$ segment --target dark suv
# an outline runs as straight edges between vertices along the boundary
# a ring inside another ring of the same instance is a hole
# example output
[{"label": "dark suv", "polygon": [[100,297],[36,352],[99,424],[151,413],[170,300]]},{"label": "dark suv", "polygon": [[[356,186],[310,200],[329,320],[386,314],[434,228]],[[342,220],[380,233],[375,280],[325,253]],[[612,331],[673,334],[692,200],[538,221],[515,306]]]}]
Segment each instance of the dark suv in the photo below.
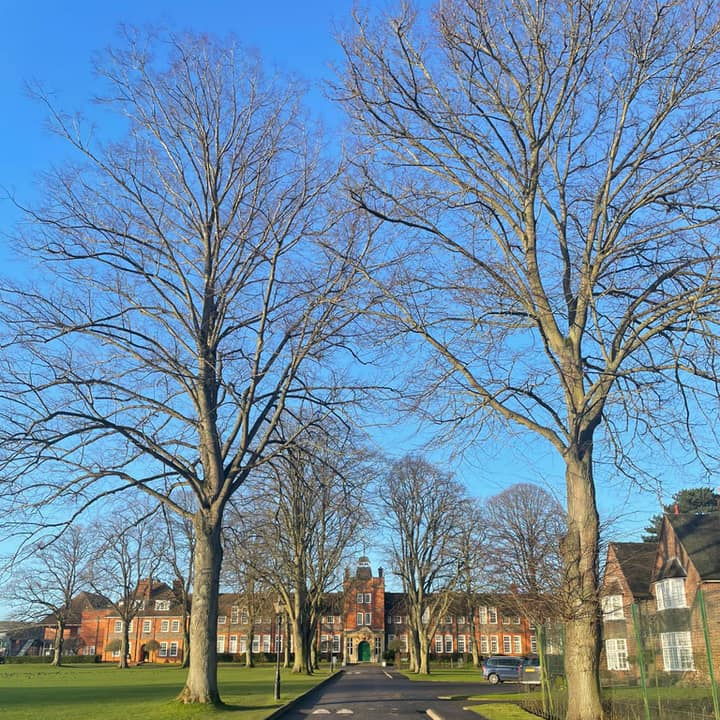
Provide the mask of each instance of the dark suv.
[{"label": "dark suv", "polygon": [[495,684],[506,681],[519,681],[523,664],[523,658],[519,657],[505,656],[492,656],[484,660],[482,665],[483,673],[483,677],[488,680],[491,684]]}]

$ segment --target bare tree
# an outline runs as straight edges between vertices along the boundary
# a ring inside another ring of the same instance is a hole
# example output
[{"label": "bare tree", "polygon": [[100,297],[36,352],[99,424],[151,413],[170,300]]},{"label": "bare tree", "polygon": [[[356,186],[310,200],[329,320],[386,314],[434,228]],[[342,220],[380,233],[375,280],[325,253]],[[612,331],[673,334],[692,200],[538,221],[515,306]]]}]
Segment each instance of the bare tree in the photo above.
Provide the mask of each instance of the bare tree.
[{"label": "bare tree", "polygon": [[256,539],[265,549],[263,555],[255,556],[256,568],[269,582],[282,600],[289,619],[294,655],[293,672],[313,673],[313,641],[325,594],[339,585],[341,567],[360,541],[369,521],[364,506],[373,478],[367,456],[342,427],[324,424],[297,436],[294,443],[277,456],[255,489],[263,498],[257,500],[256,522],[252,529]]},{"label": "bare tree", "polygon": [[519,483],[488,499],[483,508],[487,547],[489,551],[487,560],[496,588],[505,590],[512,586],[516,591],[537,597],[542,594],[558,594],[561,590],[563,574],[560,545],[566,531],[564,510],[557,500],[543,488],[529,483]]},{"label": "bare tree", "polygon": [[96,540],[84,579],[96,591],[109,599],[109,603],[118,615],[121,628],[118,667],[127,669],[130,650],[129,635],[132,622],[144,608],[144,603],[148,601],[152,583],[162,562],[157,543],[162,534],[157,532],[158,515],[154,512],[146,512],[139,515],[116,510],[112,515],[98,523],[93,533]]},{"label": "bare tree", "polygon": [[26,556],[16,567],[15,573],[6,584],[6,598],[21,619],[55,624],[52,665],[61,666],[67,625],[70,620],[80,621],[78,617],[82,610],[82,598],[77,597],[83,588],[86,565],[88,560],[89,529],[79,526],[71,526],[58,537],[47,537],[36,542],[27,549]]},{"label": "bare tree", "polygon": [[[5,439],[4,477],[15,476],[5,498],[31,523],[30,510],[52,503],[58,508],[71,496],[84,502],[70,507],[72,514],[126,488],[137,488],[192,522],[195,541],[189,672],[180,699],[187,703],[219,703],[216,666],[217,598],[222,555],[221,530],[226,505],[252,472],[282,447],[268,444],[282,415],[295,416],[298,430],[343,402],[333,358],[344,347],[351,317],[338,302],[354,281],[351,269],[335,252],[352,244],[352,220],[337,216],[338,203],[330,197],[335,171],[324,159],[320,130],[308,127],[297,88],[281,86],[233,44],[222,46],[202,37],[129,37],[127,50],[112,52],[98,71],[110,87],[102,106],[125,124],[126,136],[105,144],[81,130],[81,123],[50,108],[55,129],[77,154],[79,164],[48,173],[45,205],[30,212],[26,241],[33,256],[44,262],[48,285],[37,291],[27,288],[3,297],[5,316],[16,346],[6,367],[7,416],[17,429]],[[189,507],[173,491],[185,487],[193,499]]]},{"label": "bare tree", "polygon": [[486,590],[490,582],[491,574],[488,567],[488,561],[497,552],[493,544],[487,540],[488,536],[483,515],[478,500],[468,497],[464,503],[461,523],[458,529],[456,544],[459,574],[457,585],[457,592],[460,606],[459,613],[465,615],[472,640],[470,649],[474,667],[480,667],[479,641],[480,641],[476,619],[478,595]]},{"label": "bare tree", "polygon": [[408,456],[391,466],[378,500],[381,520],[388,535],[388,550],[393,571],[401,580],[406,601],[410,634],[410,648],[411,671],[423,674],[430,673],[429,660],[430,644],[442,617],[452,602],[454,593],[460,579],[461,567],[458,556],[459,529],[462,525],[466,496],[462,487],[449,476],[420,457]]},{"label": "bare tree", "polygon": [[[566,672],[569,690],[568,719],[596,720],[602,716],[599,688],[598,519],[593,474],[593,447],[601,439],[617,456],[619,469],[632,477],[636,467],[627,456],[636,441],[661,442],[673,419],[706,407],[703,391],[716,398],[714,350],[718,300],[718,127],[715,104],[720,72],[718,4],[705,0],[647,4],[631,0],[591,2],[504,0],[441,0],[429,24],[405,3],[395,16],[376,21],[361,17],[344,44],[347,59],[342,94],[358,143],[351,197],[383,227],[380,260],[366,272],[376,291],[376,316],[386,322],[394,344],[399,332],[416,339],[411,356],[428,362],[412,369],[406,393],[419,411],[470,441],[500,428],[535,434],[556,451],[565,466],[568,529],[562,547],[571,609],[566,628]],[[696,430],[675,434],[689,451],[699,450]]]}]

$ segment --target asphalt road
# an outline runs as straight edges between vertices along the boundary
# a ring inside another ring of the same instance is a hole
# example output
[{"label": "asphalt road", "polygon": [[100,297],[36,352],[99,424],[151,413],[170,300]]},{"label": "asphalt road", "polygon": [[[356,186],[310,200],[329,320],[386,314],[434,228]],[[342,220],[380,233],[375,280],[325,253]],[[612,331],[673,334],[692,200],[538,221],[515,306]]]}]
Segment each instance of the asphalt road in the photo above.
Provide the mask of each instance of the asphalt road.
[{"label": "asphalt road", "polygon": [[493,694],[511,691],[518,686],[507,683],[495,686],[484,684],[422,682],[411,681],[399,673],[376,666],[349,666],[337,677],[322,687],[312,692],[293,708],[282,715],[282,720],[330,720],[330,716],[335,720],[344,717],[354,720],[376,720],[382,718],[397,720],[418,720],[425,717],[425,712],[429,707],[447,720],[478,720],[478,715],[461,709],[468,701],[440,700],[439,696],[448,695]]}]

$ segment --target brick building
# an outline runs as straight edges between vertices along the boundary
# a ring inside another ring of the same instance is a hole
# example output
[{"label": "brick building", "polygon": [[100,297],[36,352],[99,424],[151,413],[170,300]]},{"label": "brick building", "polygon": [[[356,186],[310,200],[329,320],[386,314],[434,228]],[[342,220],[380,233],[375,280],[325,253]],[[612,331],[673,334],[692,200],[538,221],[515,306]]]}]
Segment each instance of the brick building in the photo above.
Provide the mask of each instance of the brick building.
[{"label": "brick building", "polygon": [[697,592],[702,589],[707,611],[712,658],[720,658],[720,512],[700,514],[677,514],[664,517],[658,543],[610,543],[602,589],[603,626],[604,636],[603,668],[611,677],[623,681],[634,680],[639,676],[637,636],[638,630],[644,646],[646,663],[653,672],[667,676],[668,681],[699,679],[707,675],[707,656]]},{"label": "brick building", "polygon": [[[354,572],[345,570],[343,591],[326,595],[315,638],[317,651],[323,658],[334,656],[350,663],[379,661],[389,646],[406,655],[408,647],[407,613],[402,593],[386,592],[383,569],[374,576],[368,557],[361,557]],[[431,654],[439,658],[469,654],[475,642],[481,654],[525,655],[536,651],[534,628],[519,612],[511,596],[479,595],[474,609],[475,632],[473,637],[467,609],[458,604],[449,609],[432,641]],[[131,662],[180,662],[184,649],[183,622],[179,594],[165,583],[146,579],[139,589],[139,607],[129,629],[129,657]],[[271,603],[251,619],[241,595],[222,593],[219,599],[217,634],[217,652],[234,656],[244,654],[249,642],[253,653],[270,653],[293,648],[285,626],[279,635]],[[122,621],[109,604],[105,603],[102,608],[90,607],[83,609],[75,637],[82,639],[77,649],[80,654],[97,654],[105,662],[119,659],[119,651],[107,651],[107,644],[121,637]]]}]

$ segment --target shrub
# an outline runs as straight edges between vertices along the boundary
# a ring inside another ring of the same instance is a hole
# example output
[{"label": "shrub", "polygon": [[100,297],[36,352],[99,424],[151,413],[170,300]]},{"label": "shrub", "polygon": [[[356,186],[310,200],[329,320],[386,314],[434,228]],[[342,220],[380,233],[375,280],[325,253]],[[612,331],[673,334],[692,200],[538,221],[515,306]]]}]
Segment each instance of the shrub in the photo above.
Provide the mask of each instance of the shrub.
[{"label": "shrub", "polygon": [[51,663],[53,658],[52,655],[42,656],[30,656],[27,655],[23,656],[6,656],[5,661],[10,664],[47,664]]}]

